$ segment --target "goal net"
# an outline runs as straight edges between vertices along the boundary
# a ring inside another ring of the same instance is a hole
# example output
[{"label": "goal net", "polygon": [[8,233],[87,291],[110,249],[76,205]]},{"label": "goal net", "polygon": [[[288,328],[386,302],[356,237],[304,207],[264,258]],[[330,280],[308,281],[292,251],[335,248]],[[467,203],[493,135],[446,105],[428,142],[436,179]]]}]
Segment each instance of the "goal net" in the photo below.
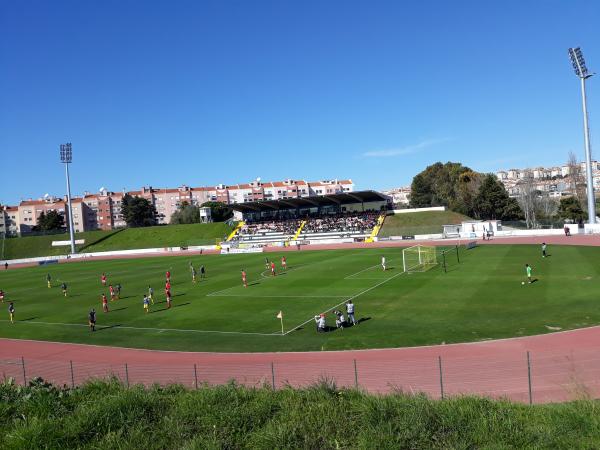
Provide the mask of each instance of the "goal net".
[{"label": "goal net", "polygon": [[416,246],[409,247],[403,250],[403,264],[404,272],[420,272],[428,270],[435,266],[437,263],[436,247],[430,246],[416,245]]}]

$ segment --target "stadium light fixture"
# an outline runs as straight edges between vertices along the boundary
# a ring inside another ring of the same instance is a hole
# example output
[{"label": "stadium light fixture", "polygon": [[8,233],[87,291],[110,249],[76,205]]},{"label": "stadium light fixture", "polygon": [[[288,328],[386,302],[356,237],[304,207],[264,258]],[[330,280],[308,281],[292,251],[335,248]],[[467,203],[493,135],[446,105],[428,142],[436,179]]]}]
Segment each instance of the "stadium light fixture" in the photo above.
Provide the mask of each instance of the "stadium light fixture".
[{"label": "stadium light fixture", "polygon": [[590,137],[588,119],[586,93],[586,80],[593,75],[588,70],[582,53],[580,47],[569,48],[568,52],[576,75],[580,78],[581,85],[583,112],[584,138],[586,161],[587,189],[588,211],[588,222],[595,225],[596,221],[595,196],[594,192],[592,163],[590,143]]},{"label": "stadium light fixture", "polygon": [[72,206],[70,185],[69,164],[72,163],[72,143],[60,144],[60,156],[61,162],[65,165],[65,169],[67,188],[68,212],[69,227],[71,247],[71,254],[75,254],[75,243],[74,234],[73,219]]}]

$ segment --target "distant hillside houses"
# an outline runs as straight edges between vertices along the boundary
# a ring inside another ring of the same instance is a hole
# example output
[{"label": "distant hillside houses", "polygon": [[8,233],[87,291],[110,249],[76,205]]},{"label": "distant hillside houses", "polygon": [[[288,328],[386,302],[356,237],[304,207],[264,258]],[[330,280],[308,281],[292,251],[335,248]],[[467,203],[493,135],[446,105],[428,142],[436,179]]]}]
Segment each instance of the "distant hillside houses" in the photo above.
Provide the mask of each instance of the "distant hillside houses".
[{"label": "distant hillside houses", "polygon": [[411,187],[409,186],[403,186],[405,187],[400,187],[382,191],[383,194],[388,196],[392,198],[393,205],[404,206],[408,206],[410,201]]},{"label": "distant hillside houses", "polygon": [[[532,182],[535,189],[552,197],[559,197],[572,194],[574,185],[571,173],[571,168],[568,164],[563,166],[527,168],[523,169],[517,169],[501,170],[496,173],[497,178],[502,182],[509,193],[512,197],[516,197],[520,195],[521,188],[525,182]],[[593,183],[595,189],[600,189],[600,164],[596,161],[592,161]],[[582,182],[585,183],[586,165],[585,161],[578,164],[580,172],[578,177],[582,177]]]}]

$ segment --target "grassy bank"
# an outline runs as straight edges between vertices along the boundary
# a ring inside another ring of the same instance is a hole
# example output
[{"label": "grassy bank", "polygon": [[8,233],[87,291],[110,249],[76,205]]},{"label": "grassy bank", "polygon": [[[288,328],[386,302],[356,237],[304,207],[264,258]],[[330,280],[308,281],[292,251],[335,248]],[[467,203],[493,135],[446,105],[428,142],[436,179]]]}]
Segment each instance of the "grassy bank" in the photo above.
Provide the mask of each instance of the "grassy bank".
[{"label": "grassy bank", "polygon": [[3,431],[0,435],[0,447],[7,449],[60,448],[141,448],[145,449],[246,448],[261,449],[284,448],[557,448],[597,448],[600,444],[600,419],[598,401],[584,400],[570,403],[530,406],[470,397],[436,401],[420,396],[397,394],[382,397],[351,390],[340,390],[328,383],[301,390],[285,389],[276,391],[266,388],[251,389],[233,385],[187,390],[179,386],[146,388],[137,386],[128,389],[117,382],[98,381],[79,388],[61,390],[37,381],[25,388],[5,383],[0,386],[0,419]]},{"label": "grassy bank", "polygon": [[383,237],[409,235],[442,233],[442,226],[450,224],[459,224],[465,220],[470,220],[467,216],[451,211],[428,211],[426,212],[404,213],[386,217],[383,227],[378,236]]},{"label": "grassy bank", "polygon": [[[89,252],[177,246],[207,245],[214,244],[216,239],[224,238],[232,229],[224,223],[206,224],[174,225],[104,231],[93,231],[76,234],[76,239],[84,239],[85,243],[77,246],[77,250]],[[6,239],[4,243],[4,259],[13,259],[43,256],[63,255],[69,253],[70,246],[52,247],[52,241],[69,240],[69,234],[23,237]]]}]

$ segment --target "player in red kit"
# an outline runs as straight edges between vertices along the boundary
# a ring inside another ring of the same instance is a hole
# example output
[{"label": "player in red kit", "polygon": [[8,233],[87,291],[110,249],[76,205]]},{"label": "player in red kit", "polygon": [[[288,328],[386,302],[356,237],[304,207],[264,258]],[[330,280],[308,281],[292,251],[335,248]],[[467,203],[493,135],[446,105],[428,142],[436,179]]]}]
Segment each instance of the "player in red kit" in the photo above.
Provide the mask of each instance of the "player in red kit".
[{"label": "player in red kit", "polygon": [[106,277],[105,273],[102,273],[101,278],[101,284],[104,286],[106,286],[107,277]]},{"label": "player in red kit", "polygon": [[102,306],[103,310],[105,313],[109,312],[108,305],[108,301],[106,296],[103,292],[102,297]]},{"label": "player in red kit", "polygon": [[111,300],[112,301],[114,301],[116,299],[115,296],[115,292],[113,286],[111,285],[113,284],[109,285],[109,289]]},{"label": "player in red kit", "polygon": [[167,282],[170,282],[171,275],[170,271],[167,271],[166,274],[166,278]]},{"label": "player in red kit", "polygon": [[275,263],[273,262],[271,262],[271,270],[272,276],[275,276],[276,275],[275,268]]},{"label": "player in red kit", "polygon": [[166,281],[165,286],[165,290],[170,290],[171,288],[171,286],[170,281]]},{"label": "player in red kit", "polygon": [[246,272],[242,269],[241,273],[242,277],[242,281],[245,288],[247,288],[247,281]]},{"label": "player in red kit", "polygon": [[171,303],[172,297],[171,293],[169,289],[166,289],[166,297],[167,307],[168,309],[171,308]]},{"label": "player in red kit", "polygon": [[283,270],[286,270],[287,266],[286,260],[285,256],[282,256],[281,262]]}]

